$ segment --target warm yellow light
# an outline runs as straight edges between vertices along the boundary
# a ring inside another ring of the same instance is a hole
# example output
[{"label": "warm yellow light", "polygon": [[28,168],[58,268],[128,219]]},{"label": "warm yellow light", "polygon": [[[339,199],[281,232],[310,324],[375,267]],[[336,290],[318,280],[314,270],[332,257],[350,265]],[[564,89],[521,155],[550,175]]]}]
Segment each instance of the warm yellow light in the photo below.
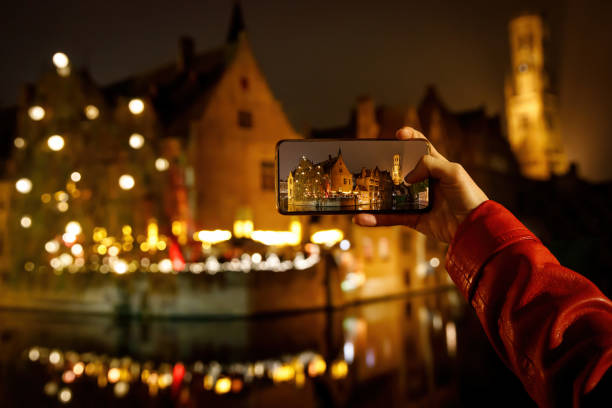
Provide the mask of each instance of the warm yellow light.
[{"label": "warm yellow light", "polygon": [[48,193],[43,193],[41,196],[41,201],[44,203],[49,203],[51,200],[51,195]]},{"label": "warm yellow light", "polygon": [[224,394],[229,392],[231,388],[231,380],[227,377],[221,377],[216,381],[215,386],[215,392],[218,394]]},{"label": "warm yellow light", "polygon": [[107,251],[107,248],[103,245],[99,245],[97,248],[97,253],[100,255],[105,255]]},{"label": "warm yellow light", "polygon": [[76,172],[72,172],[70,176],[70,179],[75,182],[79,182],[81,179],[81,174],[79,172],[75,171]]},{"label": "warm yellow light", "polygon": [[132,231],[132,227],[129,225],[124,225],[122,228],[122,233],[125,235],[131,235]]},{"label": "warm yellow light", "polygon": [[80,224],[76,221],[70,221],[70,222],[66,224],[65,231],[67,233],[74,235],[78,235],[82,232],[82,228]]},{"label": "warm yellow light", "polygon": [[143,112],[145,107],[143,102],[142,99],[136,98],[129,100],[129,102],[128,107],[131,113],[135,115],[139,115]]},{"label": "warm yellow light", "polygon": [[[121,259],[118,259],[111,263],[111,267],[114,272],[118,274],[122,274],[126,273],[128,269],[128,265],[127,262]],[[110,382],[110,378],[109,376],[109,380]]]},{"label": "warm yellow light", "polygon": [[330,247],[339,242],[345,237],[342,231],[338,229],[331,229],[329,230],[324,230],[316,232],[311,236],[311,241],[316,244],[324,244],[329,247]]},{"label": "warm yellow light", "polygon": [[61,212],[66,212],[68,210],[69,206],[66,202],[61,202],[57,203],[57,209]]},{"label": "warm yellow light", "polygon": [[84,112],[86,116],[89,120],[95,120],[99,115],[99,110],[96,106],[92,105],[88,105],[84,108]]},{"label": "warm yellow light", "polygon": [[233,228],[234,236],[238,238],[250,238],[252,235],[254,227],[253,222],[249,220],[235,220]]},{"label": "warm yellow light", "polygon": [[50,253],[55,253],[59,250],[60,246],[59,242],[55,240],[49,240],[45,245],[45,250]]},{"label": "warm yellow light", "polygon": [[129,140],[129,144],[132,148],[137,150],[141,148],[144,145],[145,141],[144,137],[140,134],[138,133],[134,133],[130,136]]},{"label": "warm yellow light", "polygon": [[108,370],[108,375],[107,373],[108,380],[109,382],[114,383],[118,381],[119,381],[120,377],[121,374],[120,369],[115,367]]},{"label": "warm yellow light", "polygon": [[71,244],[75,242],[77,238],[75,234],[72,234],[67,232],[62,235],[62,240],[67,244]]},{"label": "warm yellow light", "polygon": [[256,230],[252,232],[251,239],[269,246],[284,246],[288,245],[293,246],[299,244],[301,239],[299,235],[293,232],[289,231],[268,231]]},{"label": "warm yellow light", "polygon": [[295,371],[294,367],[288,364],[284,364],[276,368],[273,372],[273,382],[277,383],[289,381],[293,379],[295,375]]},{"label": "warm yellow light", "polygon": [[321,375],[325,372],[326,368],[326,364],[324,360],[320,357],[316,356],[313,360],[312,359],[308,365],[308,372],[309,376],[314,377],[320,375]]},{"label": "warm yellow light", "polygon": [[46,113],[44,108],[36,105],[37,106],[33,106],[28,109],[28,115],[31,119],[35,121],[39,121],[43,119]]},{"label": "warm yellow light", "polygon": [[331,368],[331,372],[332,378],[336,379],[340,379],[345,378],[348,372],[348,366],[346,362],[342,360],[341,360],[332,364]]},{"label": "warm yellow light", "polygon": [[16,137],[14,140],[14,146],[19,149],[21,149],[25,147],[26,145],[25,139],[24,139],[21,137]]},{"label": "warm yellow light", "polygon": [[58,396],[59,400],[63,403],[69,403],[72,398],[72,393],[70,389],[66,387],[64,388],[63,388],[59,391]]},{"label": "warm yellow light", "polygon": [[22,216],[20,220],[20,223],[23,228],[29,228],[32,224],[32,220],[30,216],[24,215],[26,216]]},{"label": "warm yellow light", "polygon": [[68,67],[69,63],[69,60],[66,54],[62,52],[57,52],[53,55],[52,59],[53,63],[54,64],[56,68],[61,69]]},{"label": "warm yellow light", "polygon": [[93,239],[95,242],[99,242],[103,240],[103,239],[107,237],[107,232],[105,228],[101,227],[95,227],[93,233]]},{"label": "warm yellow light", "polygon": [[83,248],[81,244],[74,244],[71,248],[72,255],[79,256],[83,255]]},{"label": "warm yellow light", "polygon": [[29,193],[32,189],[32,183],[30,179],[26,178],[20,178],[15,184],[15,186],[18,192],[25,194]]},{"label": "warm yellow light", "polygon": [[85,367],[83,362],[77,362],[73,367],[72,371],[73,371],[75,375],[79,376],[83,374]]},{"label": "warm yellow light", "polygon": [[289,230],[298,236],[300,239],[301,241],[302,227],[301,222],[297,220],[292,220],[290,223]]},{"label": "warm yellow light", "polygon": [[147,241],[142,244],[147,244],[144,250],[141,243],[141,251],[145,252],[156,247],[158,240],[158,227],[156,221],[152,219],[148,221],[147,230]]},{"label": "warm yellow light", "polygon": [[62,150],[65,144],[64,138],[62,136],[58,135],[53,135],[48,138],[47,143],[49,148],[54,151],[58,151]]},{"label": "warm yellow light", "polygon": [[108,254],[111,256],[117,256],[119,253],[119,249],[118,247],[113,245],[114,246],[109,247],[108,250]]},{"label": "warm yellow light", "polygon": [[159,271],[163,273],[168,273],[172,272],[173,268],[172,262],[171,260],[166,258],[161,260],[158,265]]},{"label": "warm yellow light", "polygon": [[157,158],[155,162],[155,168],[159,171],[161,172],[167,170],[169,167],[169,163],[167,159],[163,158]]},{"label": "warm yellow light", "polygon": [[231,239],[232,235],[230,231],[217,229],[218,230],[204,230],[198,231],[195,235],[196,239],[201,242],[207,244],[211,245],[219,243]]},{"label": "warm yellow light", "polygon": [[129,190],[133,188],[135,184],[135,180],[132,176],[128,174],[125,174],[120,176],[119,181],[119,185],[121,189],[125,190]]},{"label": "warm yellow light", "polygon": [[57,201],[67,201],[69,197],[67,193],[63,191],[59,190],[61,191],[57,191],[54,196]]}]

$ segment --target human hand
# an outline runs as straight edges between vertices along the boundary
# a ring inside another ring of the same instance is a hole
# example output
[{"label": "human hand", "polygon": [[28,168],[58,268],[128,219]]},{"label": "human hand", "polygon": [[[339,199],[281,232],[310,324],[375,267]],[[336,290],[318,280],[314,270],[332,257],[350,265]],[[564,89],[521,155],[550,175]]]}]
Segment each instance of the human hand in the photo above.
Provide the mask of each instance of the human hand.
[{"label": "human hand", "polygon": [[[359,214],[353,217],[353,222],[358,225],[371,227],[378,226],[404,225],[412,228],[428,236],[447,243],[451,242],[459,225],[472,210],[488,199],[484,192],[480,189],[461,165],[449,161],[436,151],[435,147],[430,144],[430,154],[423,156],[412,171],[405,176],[406,183],[414,183],[430,178],[433,182],[431,187],[435,196],[433,207],[428,213],[412,214]],[[410,127],[405,127],[397,131],[396,135],[397,139],[426,139],[422,133]]]}]

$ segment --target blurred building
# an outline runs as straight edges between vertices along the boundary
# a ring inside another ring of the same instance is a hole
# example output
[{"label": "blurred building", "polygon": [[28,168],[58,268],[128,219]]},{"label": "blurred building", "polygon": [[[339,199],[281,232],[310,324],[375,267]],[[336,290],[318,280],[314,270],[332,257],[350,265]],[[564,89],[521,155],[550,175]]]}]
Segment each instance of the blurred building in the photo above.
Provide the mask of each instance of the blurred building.
[{"label": "blurred building", "polygon": [[[235,6],[226,43],[216,49],[198,54],[192,39],[181,38],[176,61],[101,88],[86,71],[74,68],[64,54],[54,56],[55,71],[45,73],[36,84],[25,86],[18,107],[2,111],[2,135],[14,144],[0,184],[0,262],[5,292],[0,298],[0,304],[46,308],[51,298],[63,300],[54,304],[61,309],[170,315],[203,314],[243,314],[331,306],[436,287],[450,283],[442,267],[446,246],[403,227],[361,228],[353,225],[348,215],[336,215],[293,218],[280,216],[274,208],[275,190],[274,144],[280,139],[299,138],[272,93],[248,43],[240,8]],[[519,137],[538,143],[520,145],[513,137],[505,138],[502,119],[487,114],[484,108],[457,113],[448,109],[433,86],[428,88],[418,107],[401,108],[378,106],[368,96],[358,100],[347,125],[329,129],[314,129],[308,138],[393,138],[397,129],[408,124],[422,130],[442,154],[463,164],[489,195],[523,216],[529,226],[546,238],[551,229],[541,223],[542,193],[570,203],[572,191],[582,191],[580,197],[588,197],[593,188],[579,181],[572,172],[560,178],[563,156],[547,147],[554,138],[538,124]],[[372,199],[372,190],[393,182],[393,174],[376,174],[376,168],[352,176],[339,155],[323,163],[332,190],[352,192],[354,176],[364,198]],[[508,115],[524,115],[523,100],[544,101],[546,87],[532,84],[545,79],[544,69],[516,69],[514,81],[521,85],[509,102]],[[585,216],[584,207],[565,205],[547,213],[565,216],[569,208]],[[543,168],[551,168],[552,181],[527,180],[521,173],[540,180]],[[526,20],[535,39],[540,35],[537,20]],[[591,235],[594,224],[587,218],[579,234]],[[296,194],[293,175],[280,189]],[[534,124],[549,111],[529,111]],[[120,282],[103,275],[111,272],[124,276]],[[539,48],[534,47],[530,58],[538,58]],[[509,134],[515,129],[508,118]]]},{"label": "blurred building", "polygon": [[547,179],[552,175],[565,174],[568,169],[568,162],[561,142],[559,125],[557,96],[552,92],[553,86],[547,67],[546,51],[547,29],[540,15],[523,15],[511,20],[509,27],[509,34],[511,58],[511,72],[506,81],[506,116],[508,127],[508,138],[519,162],[522,174],[526,177],[537,179]]}]

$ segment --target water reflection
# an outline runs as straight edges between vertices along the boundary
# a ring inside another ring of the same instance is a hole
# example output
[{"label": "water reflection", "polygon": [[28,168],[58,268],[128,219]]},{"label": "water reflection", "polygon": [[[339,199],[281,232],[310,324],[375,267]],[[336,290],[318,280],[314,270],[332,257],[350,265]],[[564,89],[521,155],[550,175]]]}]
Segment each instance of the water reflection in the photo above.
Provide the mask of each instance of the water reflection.
[{"label": "water reflection", "polygon": [[0,369],[0,397],[4,406],[135,406],[304,406],[434,406],[489,405],[498,392],[514,395],[494,405],[530,404],[520,385],[496,358],[472,313],[454,290],[366,304],[327,313],[322,311],[293,315],[209,321],[116,321],[101,317],[48,315],[37,313],[0,313],[1,352]]}]

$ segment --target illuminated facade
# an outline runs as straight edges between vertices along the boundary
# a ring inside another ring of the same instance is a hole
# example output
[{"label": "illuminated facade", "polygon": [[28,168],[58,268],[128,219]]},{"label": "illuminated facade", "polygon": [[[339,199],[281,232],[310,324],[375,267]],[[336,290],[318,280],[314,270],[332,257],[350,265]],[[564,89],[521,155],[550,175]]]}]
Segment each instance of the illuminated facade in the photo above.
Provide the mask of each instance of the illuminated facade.
[{"label": "illuminated facade", "polygon": [[545,47],[546,31],[544,23],[539,15],[524,15],[509,21],[509,34],[512,70],[506,82],[505,96],[506,100],[506,113],[509,141],[520,165],[521,173],[526,177],[536,179],[546,179],[553,175],[565,174],[568,169],[568,163],[561,141],[558,120],[557,98],[551,91],[550,78],[546,69]]},{"label": "illuminated facade", "polygon": [[402,182],[400,164],[400,155],[396,153],[393,157],[392,178],[394,185],[398,185]]}]

